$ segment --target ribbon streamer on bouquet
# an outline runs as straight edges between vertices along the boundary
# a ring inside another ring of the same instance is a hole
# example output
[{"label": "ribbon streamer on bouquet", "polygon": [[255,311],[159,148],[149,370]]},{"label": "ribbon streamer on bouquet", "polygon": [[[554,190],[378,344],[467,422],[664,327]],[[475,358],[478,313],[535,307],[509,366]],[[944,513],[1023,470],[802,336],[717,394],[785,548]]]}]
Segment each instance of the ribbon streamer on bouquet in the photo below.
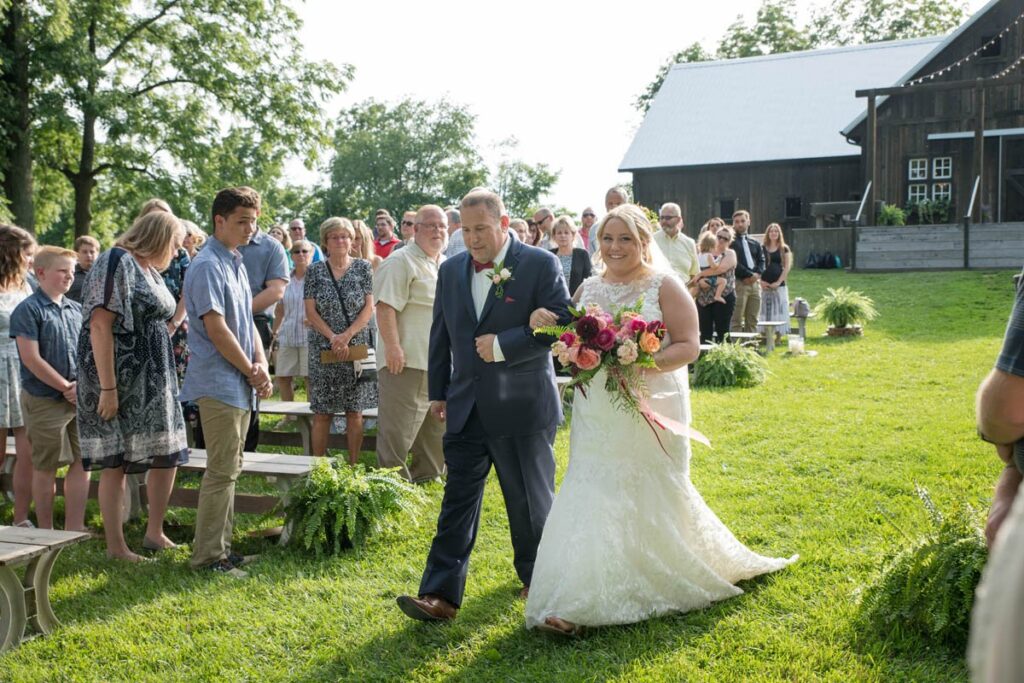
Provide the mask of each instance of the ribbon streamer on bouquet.
[{"label": "ribbon streamer on bouquet", "polygon": [[[709,439],[699,431],[674,419],[663,415],[653,410],[649,405],[646,398],[638,398],[640,413],[652,426],[656,425],[662,429],[669,431],[679,436],[688,437],[691,439],[699,442],[710,448],[712,447]],[[659,444],[661,443],[660,438],[658,438]],[[655,435],[657,439],[656,431]]]}]

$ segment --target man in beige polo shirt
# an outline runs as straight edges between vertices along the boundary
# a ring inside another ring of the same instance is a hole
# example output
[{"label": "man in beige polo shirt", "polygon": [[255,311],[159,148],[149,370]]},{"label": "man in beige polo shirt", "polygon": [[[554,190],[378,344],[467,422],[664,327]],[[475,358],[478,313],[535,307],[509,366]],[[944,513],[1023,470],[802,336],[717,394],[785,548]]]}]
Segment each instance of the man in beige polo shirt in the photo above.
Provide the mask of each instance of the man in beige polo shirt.
[{"label": "man in beige polo shirt", "polygon": [[661,207],[659,216],[660,230],[654,234],[654,240],[685,285],[700,271],[695,241],[683,232],[684,223],[679,205],[675,203],[666,203]]},{"label": "man in beige polo shirt", "polygon": [[[379,394],[377,450],[378,465],[382,467],[399,467],[404,477],[416,483],[438,479],[444,472],[443,438],[445,424],[428,415],[427,365],[429,338],[439,266],[443,259],[448,238],[446,214],[439,206],[425,205],[416,213],[413,240],[383,261],[375,275],[373,296],[376,304],[378,333],[376,342]],[[412,454],[411,464],[406,464],[410,450]]]}]

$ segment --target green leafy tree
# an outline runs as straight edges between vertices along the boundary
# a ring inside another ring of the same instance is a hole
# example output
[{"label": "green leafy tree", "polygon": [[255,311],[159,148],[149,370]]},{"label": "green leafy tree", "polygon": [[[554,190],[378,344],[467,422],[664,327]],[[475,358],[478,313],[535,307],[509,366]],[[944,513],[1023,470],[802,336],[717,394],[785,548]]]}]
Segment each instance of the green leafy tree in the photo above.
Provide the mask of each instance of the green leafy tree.
[{"label": "green leafy tree", "polygon": [[791,0],[764,0],[757,13],[753,24],[748,26],[741,17],[728,27],[719,48],[717,55],[719,59],[728,59],[806,50],[814,46],[813,38],[797,25],[795,2]]},{"label": "green leafy tree", "polygon": [[[319,106],[331,95],[342,90],[352,70],[304,60],[297,35],[302,22],[284,0],[91,0],[76,3],[65,33],[34,31],[38,41],[28,53],[29,88],[13,92],[20,105],[27,101],[30,113],[29,130],[18,133],[50,142],[33,146],[35,160],[61,173],[73,189],[75,235],[86,234],[92,228],[94,191],[121,182],[191,184],[187,178],[209,161],[209,152],[236,129],[244,129],[265,156],[267,148],[278,152],[269,156],[276,162],[282,151],[300,155],[315,164],[318,151],[329,137]],[[24,164],[6,163],[4,177],[25,174]],[[5,74],[24,68],[17,55],[2,64]],[[7,195],[16,209],[23,200],[24,183]],[[56,0],[40,0],[40,17],[59,4]],[[247,173],[234,181],[247,182]],[[30,78],[37,71],[47,77]]]},{"label": "green leafy tree", "polygon": [[502,198],[510,217],[523,217],[549,193],[561,174],[552,170],[544,163],[531,165],[522,160],[505,158],[499,162],[491,184],[493,188]]},{"label": "green leafy tree", "polygon": [[713,55],[706,51],[698,41],[677,53],[663,64],[655,77],[642,93],[636,99],[634,103],[636,108],[646,113],[672,67],[676,64],[708,61],[714,59]]},{"label": "green leafy tree", "polygon": [[444,206],[454,204],[472,187],[485,184],[487,176],[486,170],[474,146],[474,117],[465,107],[442,101],[435,103],[406,99],[392,106],[371,99],[342,112],[338,120],[334,141],[334,156],[329,166],[330,184],[321,197],[327,214],[359,218],[371,217],[375,209],[388,208],[394,216],[428,203]]}]

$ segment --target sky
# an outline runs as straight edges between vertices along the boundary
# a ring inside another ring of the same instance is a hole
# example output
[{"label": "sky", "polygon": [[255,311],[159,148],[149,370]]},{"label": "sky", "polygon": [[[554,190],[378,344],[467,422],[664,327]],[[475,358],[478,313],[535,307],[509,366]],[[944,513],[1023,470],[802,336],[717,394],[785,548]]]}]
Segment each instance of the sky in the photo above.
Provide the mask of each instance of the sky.
[{"label": "sky", "polygon": [[[328,113],[332,118],[343,109],[368,98],[394,102],[406,97],[434,101],[444,98],[467,106],[476,117],[477,147],[492,168],[501,157],[500,142],[514,137],[519,143],[512,156],[533,164],[543,162],[562,173],[547,202],[579,213],[587,205],[602,211],[605,190],[631,177],[616,171],[643,117],[632,104],[666,60],[697,40],[710,49],[739,14],[751,20],[761,0],[695,0],[567,3],[554,0],[521,0],[513,4],[442,0],[431,2],[388,0],[345,2],[338,0],[310,0],[295,6],[304,23],[302,38],[307,58],[355,66],[355,75],[346,92],[331,103]],[[797,0],[803,16],[819,4]],[[977,10],[986,0],[969,0],[969,10]],[[310,183],[313,177],[294,179]]]}]

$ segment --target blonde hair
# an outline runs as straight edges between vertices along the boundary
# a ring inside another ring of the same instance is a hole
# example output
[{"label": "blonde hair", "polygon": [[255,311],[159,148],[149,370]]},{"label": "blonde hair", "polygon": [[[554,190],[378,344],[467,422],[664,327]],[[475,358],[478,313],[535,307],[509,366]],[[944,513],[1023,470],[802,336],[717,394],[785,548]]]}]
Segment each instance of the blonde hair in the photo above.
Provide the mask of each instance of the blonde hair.
[{"label": "blonde hair", "polygon": [[[648,267],[653,267],[653,257],[650,245],[653,239],[653,227],[643,210],[638,206],[631,204],[624,204],[610,210],[600,221],[596,236],[600,243],[607,223],[614,218],[623,222],[631,234],[640,246],[641,262]],[[599,247],[594,256],[595,263],[604,266]]]},{"label": "blonde hair", "polygon": [[326,255],[328,251],[328,240],[331,235],[338,232],[347,231],[350,237],[354,239],[355,235],[355,229],[352,223],[349,219],[341,217],[330,217],[321,224],[319,229],[320,235],[320,245]]},{"label": "blonde hair", "polygon": [[181,224],[185,227],[186,235],[192,236],[194,248],[197,250],[204,244],[207,238],[207,234],[199,226],[193,222],[185,219],[180,219]]},{"label": "blonde hair", "polygon": [[[294,246],[287,230],[284,226],[279,224],[272,226],[268,232],[269,235],[281,242],[285,250],[290,250]],[[280,238],[276,237],[272,234],[276,230],[281,236]]]},{"label": "blonde hair", "polygon": [[778,249],[785,253],[789,248],[785,241],[782,228],[778,223],[772,223],[767,226],[762,237],[762,245],[766,250],[769,245],[769,234],[772,228],[777,228],[779,232]]},{"label": "blonde hair", "polygon": [[176,251],[174,239],[177,232],[184,229],[180,220],[169,213],[157,210],[137,218],[130,228],[118,239],[115,245],[151,261],[154,268],[164,270],[168,266]]},{"label": "blonde hair", "polygon": [[36,241],[31,233],[17,226],[6,224],[0,224],[0,286],[7,288],[24,288],[26,281],[27,266],[23,257],[24,252],[30,250],[36,246]]},{"label": "blonde hair", "polygon": [[174,214],[170,206],[165,200],[158,198],[152,198],[143,203],[137,216],[136,220],[155,211],[159,211]]},{"label": "blonde hair", "polygon": [[715,232],[710,230],[702,233],[699,239],[698,246],[701,253],[708,253],[714,250],[717,244],[717,236]]},{"label": "blonde hair", "polygon": [[575,223],[571,217],[567,215],[564,215],[557,218],[553,223],[551,231],[552,236],[559,227],[568,228],[574,236],[577,233],[578,229]]},{"label": "blonde hair", "polygon": [[505,206],[500,197],[492,191],[481,188],[475,188],[461,199],[459,208],[460,212],[465,209],[483,204],[489,215],[498,221],[502,216],[507,215]]},{"label": "blonde hair", "polygon": [[40,248],[36,251],[33,263],[33,268],[37,270],[47,270],[54,267],[59,259],[68,259],[73,262],[77,262],[77,253],[71,250],[63,247],[48,245]]},{"label": "blonde hair", "polygon": [[[354,256],[368,261],[372,261],[371,255],[374,255],[373,246],[373,233],[363,221],[356,219],[353,223],[353,230],[357,233],[360,240],[359,249],[359,253]],[[352,238],[355,239],[355,233]]]}]

